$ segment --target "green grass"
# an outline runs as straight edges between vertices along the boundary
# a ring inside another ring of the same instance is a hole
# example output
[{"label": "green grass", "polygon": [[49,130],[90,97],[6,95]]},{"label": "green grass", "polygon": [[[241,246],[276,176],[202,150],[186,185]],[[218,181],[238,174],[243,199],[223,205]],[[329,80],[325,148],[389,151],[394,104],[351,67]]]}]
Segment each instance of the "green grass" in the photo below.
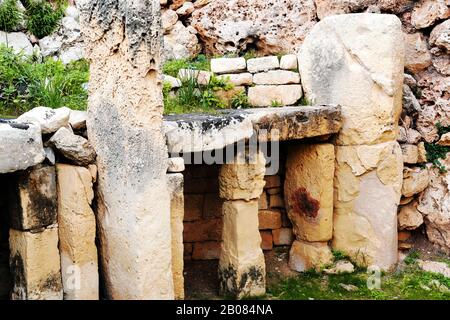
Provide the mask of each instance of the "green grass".
[{"label": "green grass", "polygon": [[14,31],[18,26],[20,22],[22,16],[17,6],[16,0],[4,0],[0,5],[0,30],[8,32]]},{"label": "green grass", "polygon": [[28,30],[33,34],[40,39],[50,34],[55,31],[58,26],[60,21],[63,17],[67,5],[67,1],[63,0],[59,0],[55,1],[55,5],[50,4],[48,1],[42,0],[27,0],[22,2],[26,10],[25,14],[26,20],[26,25]]},{"label": "green grass", "polygon": [[163,66],[163,74],[169,75],[173,77],[177,77],[180,69],[190,69],[199,70],[210,71],[210,60],[204,55],[198,55],[197,57],[189,59],[176,59],[167,61]]},{"label": "green grass", "polygon": [[[322,300],[436,300],[446,300],[450,299],[450,293],[443,293],[434,287],[433,281],[436,281],[450,289],[450,278],[446,278],[442,275],[419,270],[415,263],[405,267],[403,271],[381,275],[381,284],[380,289],[369,290],[367,286],[367,280],[370,275],[363,270],[359,270],[353,274],[333,275],[326,275],[313,272],[303,273],[296,277],[292,277],[285,279],[280,279],[275,285],[269,286],[266,298],[271,299],[296,300],[305,300],[309,299]],[[345,290],[340,284],[350,284],[356,286],[359,290],[352,292]]]},{"label": "green grass", "polygon": [[73,109],[82,110],[86,109],[88,92],[81,86],[89,80],[89,67],[87,62],[82,60],[66,65],[61,62],[49,58],[40,63],[36,57],[27,57],[21,54],[15,54],[11,49],[0,45],[0,114],[7,116],[17,116],[37,106],[44,106],[54,108],[65,106]]}]

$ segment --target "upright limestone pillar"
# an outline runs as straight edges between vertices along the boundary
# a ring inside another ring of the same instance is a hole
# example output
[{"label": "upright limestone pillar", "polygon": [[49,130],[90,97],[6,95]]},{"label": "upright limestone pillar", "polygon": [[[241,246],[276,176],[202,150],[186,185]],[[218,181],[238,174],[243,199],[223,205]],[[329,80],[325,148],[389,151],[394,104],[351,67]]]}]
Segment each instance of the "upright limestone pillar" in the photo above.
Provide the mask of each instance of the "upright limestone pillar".
[{"label": "upright limestone pillar", "polygon": [[163,103],[162,99],[161,62],[161,28],[160,5],[158,0],[108,0],[86,0],[80,3],[82,29],[85,39],[86,54],[90,62],[90,77],[87,127],[90,140],[97,153],[98,177],[98,233],[100,241],[100,258],[107,297],[113,299],[174,299],[171,261],[170,202],[166,179],[167,153],[162,126]]},{"label": "upright limestone pillar", "polygon": [[262,152],[257,152],[253,154],[240,154],[236,156],[235,163],[222,165],[219,176],[220,195],[225,201],[223,205],[223,240],[219,263],[219,271],[220,293],[227,296],[231,295],[238,298],[261,295],[265,294],[265,264],[264,257],[261,247],[261,239],[258,226],[258,198],[262,193],[264,185],[265,159]]},{"label": "upright limestone pillar", "polygon": [[332,247],[349,255],[360,266],[376,265],[382,269],[391,269],[397,260],[397,207],[401,196],[402,174],[402,154],[396,139],[398,131],[398,122],[402,107],[402,93],[404,58],[403,38],[400,21],[396,16],[364,13],[326,17],[314,27],[304,41],[299,54],[299,66],[306,97],[315,104],[338,104],[342,106],[343,127],[336,140],[336,162],[334,186],[335,190],[334,205],[333,238]]}]

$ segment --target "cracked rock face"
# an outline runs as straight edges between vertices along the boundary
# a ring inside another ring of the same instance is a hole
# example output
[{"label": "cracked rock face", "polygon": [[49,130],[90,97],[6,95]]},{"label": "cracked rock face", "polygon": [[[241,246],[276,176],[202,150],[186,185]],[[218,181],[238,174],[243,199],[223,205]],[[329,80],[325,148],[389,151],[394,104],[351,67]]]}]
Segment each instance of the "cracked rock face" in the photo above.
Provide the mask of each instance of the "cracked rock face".
[{"label": "cracked rock face", "polygon": [[310,101],[317,104],[338,104],[342,106],[342,113],[344,120],[343,127],[336,143],[343,145],[373,144],[396,139],[398,129],[397,125],[402,106],[402,95],[404,54],[403,39],[400,20],[394,15],[360,14],[348,14],[328,17],[321,21],[311,30],[301,48],[299,56],[301,78],[306,97]]},{"label": "cracked rock face", "polygon": [[232,0],[230,1],[213,1],[202,8],[193,12],[191,25],[197,30],[199,36],[205,45],[205,49],[208,54],[223,54],[229,52],[241,52],[254,46],[258,52],[265,55],[282,52],[296,52],[307,33],[316,22],[316,12],[314,0]]}]

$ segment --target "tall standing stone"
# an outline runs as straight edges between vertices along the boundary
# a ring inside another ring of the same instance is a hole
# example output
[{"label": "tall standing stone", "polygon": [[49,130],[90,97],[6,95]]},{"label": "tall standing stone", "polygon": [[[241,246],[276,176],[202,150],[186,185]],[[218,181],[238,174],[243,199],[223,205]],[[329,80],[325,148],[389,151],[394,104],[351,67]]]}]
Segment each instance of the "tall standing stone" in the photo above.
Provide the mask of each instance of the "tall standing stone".
[{"label": "tall standing stone", "polygon": [[97,249],[95,244],[96,228],[95,215],[91,208],[91,204],[94,196],[91,174],[87,168],[63,164],[57,164],[58,192],[58,214],[59,236],[59,247],[61,258],[61,266],[64,296],[64,300],[99,300],[99,283]]},{"label": "tall standing stone", "polygon": [[172,250],[172,268],[174,288],[174,293],[175,299],[184,299],[184,277],[183,273],[184,269],[184,254],[183,235],[184,205],[184,200],[183,187],[184,179],[182,173],[172,173],[168,175],[168,180],[171,199],[170,205],[171,217]]},{"label": "tall standing stone", "polygon": [[174,298],[171,260],[170,203],[166,180],[167,154],[164,136],[161,130],[163,109],[161,75],[161,28],[160,5],[158,0],[110,0],[106,1],[86,0],[81,5],[81,23],[86,45],[86,54],[91,63],[87,127],[90,140],[97,154],[98,176],[98,217],[101,259],[107,297],[113,299],[170,299]]},{"label": "tall standing stone", "polygon": [[403,161],[400,147],[395,140],[398,133],[398,122],[402,107],[402,93],[405,50],[400,20],[393,15],[365,14],[335,15],[324,19],[316,25],[305,40],[299,54],[300,71],[303,85],[307,99],[317,104],[338,104],[342,106],[343,126],[336,140],[336,154],[333,247],[346,253],[362,266],[377,265],[383,269],[391,269],[397,260],[397,208],[401,195]]}]

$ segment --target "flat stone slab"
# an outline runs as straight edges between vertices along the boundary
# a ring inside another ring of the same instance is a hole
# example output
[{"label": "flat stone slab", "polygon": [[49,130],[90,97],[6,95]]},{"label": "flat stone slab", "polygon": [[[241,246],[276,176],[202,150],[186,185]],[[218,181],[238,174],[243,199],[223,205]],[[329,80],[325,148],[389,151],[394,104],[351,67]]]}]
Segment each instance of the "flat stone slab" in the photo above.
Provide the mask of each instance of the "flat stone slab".
[{"label": "flat stone slab", "polygon": [[[263,141],[277,140],[281,141],[308,138],[337,133],[341,127],[341,110],[340,106],[325,105],[327,106],[306,106],[271,108],[256,108],[241,110],[221,110],[214,114],[191,114],[169,115],[164,117],[164,129],[169,153],[184,153],[206,151],[221,149],[242,140],[251,138],[253,134],[258,133],[258,140]],[[264,131],[268,135],[263,135]]]},{"label": "flat stone slab", "polygon": [[22,170],[40,163],[45,159],[45,154],[41,134],[41,129],[39,125],[30,123],[20,122],[13,120],[0,119],[0,174]]}]

